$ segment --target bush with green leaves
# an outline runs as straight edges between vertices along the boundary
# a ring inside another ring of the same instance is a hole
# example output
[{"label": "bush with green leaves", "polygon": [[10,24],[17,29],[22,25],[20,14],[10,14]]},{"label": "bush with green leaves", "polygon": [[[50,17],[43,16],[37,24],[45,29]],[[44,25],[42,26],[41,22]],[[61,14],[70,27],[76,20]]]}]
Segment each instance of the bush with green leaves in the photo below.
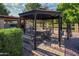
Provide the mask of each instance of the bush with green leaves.
[{"label": "bush with green leaves", "polygon": [[23,34],[22,30],[19,28],[10,28],[8,29],[0,29],[0,53],[7,53],[7,55],[13,55],[14,56],[23,54],[22,53],[23,40],[22,36]]}]

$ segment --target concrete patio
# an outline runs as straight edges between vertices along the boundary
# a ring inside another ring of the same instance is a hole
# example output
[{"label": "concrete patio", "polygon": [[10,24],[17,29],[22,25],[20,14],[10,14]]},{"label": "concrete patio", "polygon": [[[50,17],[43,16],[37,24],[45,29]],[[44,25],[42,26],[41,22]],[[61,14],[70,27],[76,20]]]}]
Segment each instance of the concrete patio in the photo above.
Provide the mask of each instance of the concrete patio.
[{"label": "concrete patio", "polygon": [[[66,38],[63,43],[65,44],[60,47],[59,48],[58,44],[55,44],[52,42],[50,47],[49,44],[44,44],[46,43],[42,42],[38,45],[37,50],[33,50],[32,46],[33,47],[31,44],[30,44],[26,42],[24,42],[24,46],[23,55],[30,55],[28,56],[32,55],[33,57],[33,55],[40,56],[65,56],[63,55],[68,56],[78,56],[79,55],[79,51],[78,47],[79,49],[78,43],[79,45],[79,33],[74,33],[70,40],[66,40]],[[26,36],[25,35],[25,37],[26,37]],[[25,40],[26,40],[26,39],[25,38]]]}]

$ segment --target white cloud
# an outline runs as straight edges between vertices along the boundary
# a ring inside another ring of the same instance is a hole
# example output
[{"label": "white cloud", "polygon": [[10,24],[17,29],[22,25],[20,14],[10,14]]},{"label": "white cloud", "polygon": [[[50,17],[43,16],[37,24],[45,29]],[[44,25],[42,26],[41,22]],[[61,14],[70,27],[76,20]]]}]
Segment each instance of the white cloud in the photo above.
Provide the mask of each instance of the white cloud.
[{"label": "white cloud", "polygon": [[24,8],[24,4],[20,3],[7,3],[5,4],[8,10],[10,10],[11,14],[10,12],[10,15],[17,16],[18,16],[18,14],[22,12]]},{"label": "white cloud", "polygon": [[[25,9],[24,8],[25,3],[5,3],[6,6],[9,11],[10,9],[11,14],[10,12],[10,15],[17,16],[18,16],[19,13],[23,13],[21,12]],[[43,4],[42,2],[42,5],[45,5],[49,7],[49,9],[54,10],[56,9],[56,4],[54,3],[50,3],[52,4],[48,3],[47,4],[45,3]]]}]

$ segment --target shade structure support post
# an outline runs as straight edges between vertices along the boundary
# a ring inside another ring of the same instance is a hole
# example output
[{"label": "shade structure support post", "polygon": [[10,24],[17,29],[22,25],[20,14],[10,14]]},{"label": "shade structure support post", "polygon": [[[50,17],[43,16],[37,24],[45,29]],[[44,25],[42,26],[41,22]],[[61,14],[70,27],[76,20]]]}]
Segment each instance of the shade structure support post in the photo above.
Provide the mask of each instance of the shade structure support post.
[{"label": "shade structure support post", "polygon": [[54,35],[54,18],[52,21],[52,32]]},{"label": "shade structure support post", "polygon": [[21,17],[18,21],[18,27],[21,28]]},{"label": "shade structure support post", "polygon": [[35,13],[34,16],[34,31],[35,29],[34,34],[34,50],[38,49],[37,48],[36,41],[36,21],[37,13]]},{"label": "shade structure support post", "polygon": [[[20,20],[18,22],[19,25],[18,26],[23,30],[24,34],[25,32],[26,28],[25,30],[26,24],[26,23],[25,19],[22,19],[20,17]],[[21,21],[23,20],[23,24]]]},{"label": "shade structure support post", "polygon": [[59,30],[58,28],[59,35],[58,33],[59,37],[59,47],[61,47],[61,43],[62,37],[62,18],[63,17],[59,16],[58,23]]},{"label": "shade structure support post", "polygon": [[20,28],[20,19],[18,19],[17,22],[17,27]]},{"label": "shade structure support post", "polygon": [[25,19],[23,20],[24,26],[24,34],[26,30],[26,20]]},{"label": "shade structure support post", "polygon": [[41,20],[39,23],[41,27]]},{"label": "shade structure support post", "polygon": [[44,20],[43,19],[43,30],[45,27],[44,28],[45,24]]},{"label": "shade structure support post", "polygon": [[33,29],[34,27],[34,20],[32,21],[33,23]]}]

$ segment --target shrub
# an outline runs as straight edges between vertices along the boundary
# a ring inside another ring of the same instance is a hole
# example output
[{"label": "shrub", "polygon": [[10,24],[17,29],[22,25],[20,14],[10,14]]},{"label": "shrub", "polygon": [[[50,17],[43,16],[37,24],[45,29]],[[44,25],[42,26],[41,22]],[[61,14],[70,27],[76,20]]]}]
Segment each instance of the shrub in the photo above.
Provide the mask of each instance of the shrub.
[{"label": "shrub", "polygon": [[0,52],[4,52],[9,54],[7,55],[21,55],[22,53],[22,41],[23,43],[22,39],[22,35],[23,33],[21,29],[17,28],[12,28],[8,29],[1,29],[0,32],[0,47],[1,51]]}]

